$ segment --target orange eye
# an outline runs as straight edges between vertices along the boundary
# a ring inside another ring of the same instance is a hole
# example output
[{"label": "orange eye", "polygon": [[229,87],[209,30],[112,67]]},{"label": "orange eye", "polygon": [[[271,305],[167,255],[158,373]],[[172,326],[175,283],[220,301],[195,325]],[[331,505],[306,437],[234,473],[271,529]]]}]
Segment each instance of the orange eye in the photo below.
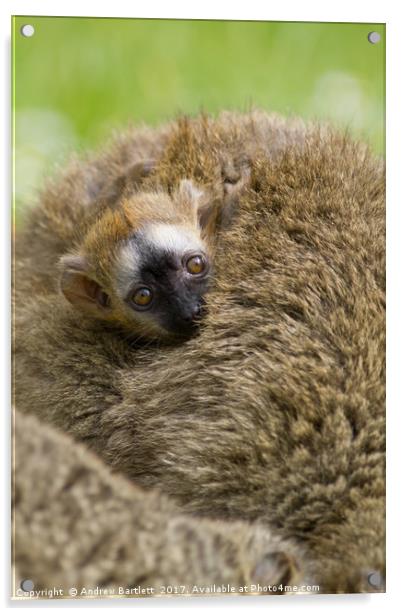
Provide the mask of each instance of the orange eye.
[{"label": "orange eye", "polygon": [[186,268],[189,273],[193,275],[198,275],[202,273],[205,269],[206,267],[206,263],[204,257],[200,255],[195,255],[193,256],[187,260],[186,264]]},{"label": "orange eye", "polygon": [[152,292],[149,288],[145,287],[141,287],[136,290],[132,297],[133,303],[140,307],[144,307],[148,306],[151,302],[153,297]]}]

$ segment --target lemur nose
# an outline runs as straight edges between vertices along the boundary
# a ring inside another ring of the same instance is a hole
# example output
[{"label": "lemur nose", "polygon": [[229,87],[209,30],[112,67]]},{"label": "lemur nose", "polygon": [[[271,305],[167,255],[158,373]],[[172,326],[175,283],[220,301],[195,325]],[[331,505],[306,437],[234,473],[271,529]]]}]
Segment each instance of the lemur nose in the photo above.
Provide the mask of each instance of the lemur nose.
[{"label": "lemur nose", "polygon": [[199,303],[194,307],[193,312],[193,318],[200,316],[201,312],[201,304]]},{"label": "lemur nose", "polygon": [[201,305],[202,304],[198,303],[192,307],[184,318],[184,321],[190,323],[195,319],[200,316],[201,312]]}]

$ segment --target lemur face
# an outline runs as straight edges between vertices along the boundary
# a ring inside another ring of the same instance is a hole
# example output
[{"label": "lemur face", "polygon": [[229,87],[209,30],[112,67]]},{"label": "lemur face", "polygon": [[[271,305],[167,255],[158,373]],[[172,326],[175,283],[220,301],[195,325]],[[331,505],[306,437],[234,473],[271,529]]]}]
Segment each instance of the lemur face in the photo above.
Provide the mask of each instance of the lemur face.
[{"label": "lemur face", "polygon": [[131,317],[145,326],[156,326],[164,332],[178,336],[186,336],[192,333],[202,313],[203,297],[207,289],[211,271],[211,265],[206,246],[197,232],[187,227],[173,224],[155,223],[146,226],[134,234],[122,247],[117,261],[116,274],[116,291],[127,307],[127,319]]},{"label": "lemur face", "polygon": [[120,203],[106,210],[89,231],[78,254],[67,255],[61,259],[62,268],[61,289],[68,301],[87,314],[122,327],[132,337],[162,338],[187,337],[192,334],[201,317],[204,295],[207,290],[212,270],[211,246],[208,236],[215,211],[205,200],[204,195],[188,180],[183,180],[172,196],[162,192],[148,193],[138,193],[122,199]]}]

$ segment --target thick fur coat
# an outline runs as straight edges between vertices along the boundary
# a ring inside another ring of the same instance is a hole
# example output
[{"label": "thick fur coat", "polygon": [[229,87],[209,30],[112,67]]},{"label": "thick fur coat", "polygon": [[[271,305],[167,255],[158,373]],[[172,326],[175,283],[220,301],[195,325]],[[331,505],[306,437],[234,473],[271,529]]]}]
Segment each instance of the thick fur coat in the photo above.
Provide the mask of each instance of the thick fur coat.
[{"label": "thick fur coat", "polygon": [[[364,146],[324,128],[255,113],[247,115],[225,114],[216,120],[184,120],[162,130],[163,142],[155,171],[144,182],[144,186],[171,189],[183,178],[193,178],[219,198],[221,171],[231,166],[236,174],[247,159],[251,175],[240,193],[230,226],[220,233],[216,255],[214,287],[207,298],[208,311],[198,336],[177,347],[133,347],[120,335],[87,323],[70,309],[57,291],[55,260],[71,239],[61,222],[48,242],[53,223],[37,224],[38,243],[22,244],[17,266],[15,394],[17,407],[53,423],[94,449],[112,467],[144,487],[157,488],[175,500],[181,511],[199,516],[266,525],[304,550],[322,592],[354,592],[382,590],[385,576],[384,470],[385,466],[385,394],[384,371],[385,233],[383,164]],[[97,173],[96,159],[62,178],[59,193],[69,186],[84,188],[87,177]],[[51,211],[57,190],[53,187],[44,195],[40,206]]]},{"label": "thick fur coat", "polygon": [[[15,514],[14,523],[15,532],[13,585],[15,596],[22,596],[21,581],[29,579],[34,582],[33,597],[46,598],[40,591],[57,588],[56,598],[82,597],[91,596],[91,590],[103,589],[99,596],[135,597],[164,596],[171,594],[214,594],[214,586],[231,586],[236,593],[251,592],[258,594],[268,591],[266,584],[274,585],[273,594],[281,593],[279,586],[299,584],[303,581],[296,563],[300,555],[287,542],[281,541],[265,527],[240,522],[230,523],[221,521],[197,520],[182,514],[168,498],[155,491],[145,491],[114,473],[86,448],[34,417],[21,415],[17,411],[16,418],[13,497]],[[76,588],[76,596],[69,592],[70,588]]]}]

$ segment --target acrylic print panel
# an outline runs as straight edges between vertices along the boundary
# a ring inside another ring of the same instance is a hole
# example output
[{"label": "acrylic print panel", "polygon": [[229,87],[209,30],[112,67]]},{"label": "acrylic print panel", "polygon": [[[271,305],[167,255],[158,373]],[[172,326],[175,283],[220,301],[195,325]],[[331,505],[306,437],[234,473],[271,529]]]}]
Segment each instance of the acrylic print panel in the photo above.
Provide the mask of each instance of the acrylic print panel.
[{"label": "acrylic print panel", "polygon": [[63,18],[20,16],[13,18],[14,353],[12,597],[45,598],[260,595],[379,592],[385,591],[385,485],[384,280],[385,276],[384,151],[384,24],[353,24]]}]

